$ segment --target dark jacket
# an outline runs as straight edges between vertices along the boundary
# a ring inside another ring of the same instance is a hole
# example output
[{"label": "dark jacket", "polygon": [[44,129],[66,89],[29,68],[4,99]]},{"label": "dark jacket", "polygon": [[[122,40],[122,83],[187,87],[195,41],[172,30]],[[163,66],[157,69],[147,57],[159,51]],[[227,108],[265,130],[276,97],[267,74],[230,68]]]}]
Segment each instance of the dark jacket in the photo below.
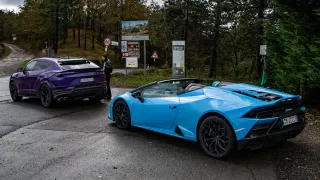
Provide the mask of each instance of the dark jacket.
[{"label": "dark jacket", "polygon": [[94,63],[100,67],[100,68],[104,68],[105,75],[106,74],[111,74],[113,70],[112,64],[110,60],[106,60],[108,61],[104,63],[100,61],[96,60],[92,62]]},{"label": "dark jacket", "polygon": [[104,70],[105,74],[111,74],[113,71],[113,69],[111,61],[109,59],[105,62],[104,66]]}]

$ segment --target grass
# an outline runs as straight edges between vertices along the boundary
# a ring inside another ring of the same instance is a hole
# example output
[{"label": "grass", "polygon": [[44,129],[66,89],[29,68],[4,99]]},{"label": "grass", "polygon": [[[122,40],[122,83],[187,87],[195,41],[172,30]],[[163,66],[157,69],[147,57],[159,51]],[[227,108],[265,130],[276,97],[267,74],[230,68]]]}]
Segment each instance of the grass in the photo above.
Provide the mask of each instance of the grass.
[{"label": "grass", "polygon": [[25,66],[30,60],[25,60],[23,61],[19,64],[21,68],[22,67]]},{"label": "grass", "polygon": [[[119,73],[115,73],[112,78],[110,83],[113,87],[134,88],[150,83],[156,81],[167,79],[171,79],[172,77],[172,73],[170,68],[164,67],[162,68],[151,68],[147,71],[147,75],[148,76],[144,77],[144,72],[140,70],[134,71],[127,74],[129,75],[124,75]],[[203,80],[202,84],[209,85],[210,85],[215,81],[241,82],[259,85],[259,81],[251,81],[247,78],[236,77],[227,77],[229,78],[224,77],[208,78],[207,74],[193,71],[188,71],[187,77],[190,78],[198,78]]]},{"label": "grass", "polygon": [[1,60],[7,57],[11,52],[10,48],[9,48],[6,46],[4,46],[5,48],[4,54],[0,57],[0,61]]}]

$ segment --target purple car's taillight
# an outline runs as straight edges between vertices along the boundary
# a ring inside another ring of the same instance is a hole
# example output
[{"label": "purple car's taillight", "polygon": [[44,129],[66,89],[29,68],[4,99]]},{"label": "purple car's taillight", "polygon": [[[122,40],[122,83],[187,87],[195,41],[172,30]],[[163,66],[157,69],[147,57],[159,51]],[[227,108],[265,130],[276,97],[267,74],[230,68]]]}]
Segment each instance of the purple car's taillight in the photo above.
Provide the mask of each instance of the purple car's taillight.
[{"label": "purple car's taillight", "polygon": [[74,74],[76,72],[61,72],[54,74],[58,77],[59,77],[70,74]]}]

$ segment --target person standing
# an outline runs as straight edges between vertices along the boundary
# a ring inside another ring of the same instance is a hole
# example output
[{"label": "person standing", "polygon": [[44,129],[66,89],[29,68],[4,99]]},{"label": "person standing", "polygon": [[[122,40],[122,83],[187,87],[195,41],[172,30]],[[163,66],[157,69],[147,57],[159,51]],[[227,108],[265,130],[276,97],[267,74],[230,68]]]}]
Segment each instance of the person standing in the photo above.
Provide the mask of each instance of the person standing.
[{"label": "person standing", "polygon": [[110,86],[111,74],[113,70],[112,64],[110,59],[108,57],[106,53],[105,52],[102,56],[103,65],[103,69],[105,74],[107,83],[106,96],[107,100],[111,100],[112,96]]}]

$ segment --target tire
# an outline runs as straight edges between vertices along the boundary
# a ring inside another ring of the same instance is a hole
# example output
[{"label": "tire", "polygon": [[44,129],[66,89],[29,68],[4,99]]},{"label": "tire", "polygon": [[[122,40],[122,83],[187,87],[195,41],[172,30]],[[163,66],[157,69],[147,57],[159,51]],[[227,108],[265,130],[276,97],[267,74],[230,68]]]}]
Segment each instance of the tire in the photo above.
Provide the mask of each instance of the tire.
[{"label": "tire", "polygon": [[48,108],[53,106],[53,100],[51,91],[49,87],[45,84],[41,86],[40,91],[40,96],[41,102],[44,107]]},{"label": "tire", "polygon": [[89,98],[89,101],[93,103],[97,103],[101,101],[103,98],[104,97],[98,96],[97,96],[93,98]]},{"label": "tire", "polygon": [[199,142],[201,147],[206,154],[211,157],[218,159],[224,159],[226,158],[233,153],[236,149],[236,142],[235,135],[234,135],[232,127],[222,118],[217,116],[211,116],[207,117],[202,121],[200,125],[197,133]]},{"label": "tire", "polygon": [[11,81],[10,84],[9,88],[11,97],[14,102],[18,102],[22,101],[22,98],[24,97],[20,96],[19,96],[18,92],[17,87],[14,81]]},{"label": "tire", "polygon": [[113,118],[118,128],[123,129],[129,129],[131,125],[131,117],[129,108],[126,102],[122,100],[118,100],[114,105],[112,111],[113,109]]}]

